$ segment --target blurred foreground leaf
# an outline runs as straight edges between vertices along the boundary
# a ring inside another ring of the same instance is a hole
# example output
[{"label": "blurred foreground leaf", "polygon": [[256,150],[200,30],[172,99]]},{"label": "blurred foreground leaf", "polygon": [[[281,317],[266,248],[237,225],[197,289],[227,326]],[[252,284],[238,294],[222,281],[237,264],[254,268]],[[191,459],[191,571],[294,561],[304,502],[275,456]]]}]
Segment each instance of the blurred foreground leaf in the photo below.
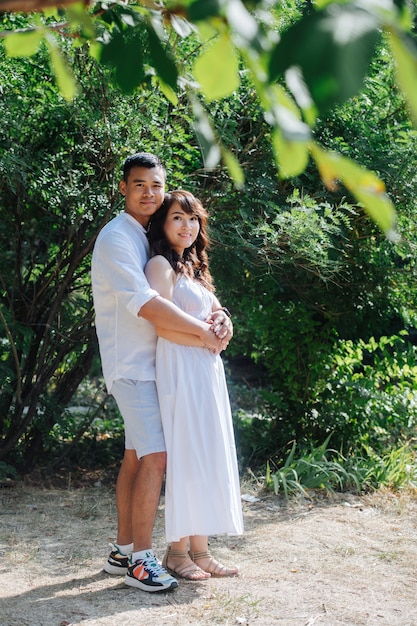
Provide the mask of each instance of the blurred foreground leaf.
[{"label": "blurred foreground leaf", "polygon": [[363,207],[368,214],[380,227],[389,238],[395,239],[396,215],[394,207],[386,192],[384,183],[372,172],[362,167],[353,161],[334,152],[326,152],[315,144],[312,148],[312,153],[321,175],[324,184],[331,189],[337,185],[337,181],[341,181]]}]

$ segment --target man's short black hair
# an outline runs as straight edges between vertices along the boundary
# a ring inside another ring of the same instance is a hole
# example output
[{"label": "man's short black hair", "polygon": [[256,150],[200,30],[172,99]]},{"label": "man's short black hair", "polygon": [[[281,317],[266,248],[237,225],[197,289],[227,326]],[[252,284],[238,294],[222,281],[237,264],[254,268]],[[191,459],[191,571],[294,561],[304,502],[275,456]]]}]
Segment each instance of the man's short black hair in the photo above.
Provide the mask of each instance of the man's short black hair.
[{"label": "man's short black hair", "polygon": [[127,182],[131,169],[135,167],[144,167],[150,169],[156,167],[161,167],[166,176],[166,171],[164,166],[160,159],[155,155],[151,153],[142,152],[131,155],[125,159],[123,166],[123,180]]}]

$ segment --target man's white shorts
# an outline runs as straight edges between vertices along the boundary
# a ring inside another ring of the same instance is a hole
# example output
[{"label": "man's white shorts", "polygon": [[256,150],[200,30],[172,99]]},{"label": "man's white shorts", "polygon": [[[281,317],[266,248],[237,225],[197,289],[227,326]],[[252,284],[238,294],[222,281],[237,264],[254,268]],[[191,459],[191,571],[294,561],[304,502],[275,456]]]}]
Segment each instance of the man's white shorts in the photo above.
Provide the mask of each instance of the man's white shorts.
[{"label": "man's white shorts", "polygon": [[135,449],[138,459],[146,455],[166,451],[159,405],[155,381],[138,381],[122,378],[114,381],[110,392],[114,397],[124,421],[125,435],[125,448],[130,451]]}]

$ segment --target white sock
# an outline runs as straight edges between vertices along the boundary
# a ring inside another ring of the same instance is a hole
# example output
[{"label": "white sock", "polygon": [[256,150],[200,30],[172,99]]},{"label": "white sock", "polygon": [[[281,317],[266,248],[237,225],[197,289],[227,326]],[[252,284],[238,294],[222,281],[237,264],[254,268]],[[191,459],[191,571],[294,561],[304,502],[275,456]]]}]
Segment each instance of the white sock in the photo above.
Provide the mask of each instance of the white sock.
[{"label": "white sock", "polygon": [[123,545],[116,543],[115,545],[118,549],[121,554],[126,556],[130,554],[132,554],[131,553],[133,549],[133,543]]},{"label": "white sock", "polygon": [[152,547],[148,549],[135,552],[132,553],[131,558],[132,562],[135,562],[140,559],[142,560],[148,558],[150,551],[153,555],[152,551]]}]

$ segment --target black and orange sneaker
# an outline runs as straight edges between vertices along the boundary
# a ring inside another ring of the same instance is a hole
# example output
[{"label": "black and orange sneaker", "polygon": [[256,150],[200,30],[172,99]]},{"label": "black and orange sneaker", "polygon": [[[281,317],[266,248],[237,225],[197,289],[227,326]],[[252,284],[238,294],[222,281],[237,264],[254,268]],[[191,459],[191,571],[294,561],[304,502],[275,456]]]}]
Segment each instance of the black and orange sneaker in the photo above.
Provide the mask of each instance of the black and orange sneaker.
[{"label": "black and orange sneaker", "polygon": [[128,572],[129,560],[128,556],[121,553],[119,549],[115,544],[111,543],[110,546],[112,550],[104,567],[104,571],[109,574],[116,575],[124,575]]},{"label": "black and orange sneaker", "polygon": [[146,558],[132,562],[129,558],[129,564],[127,573],[125,579],[125,583],[130,586],[135,587],[148,592],[170,591],[178,587],[178,583],[176,579],[170,575],[168,573],[157,560],[152,550],[146,551]]}]

